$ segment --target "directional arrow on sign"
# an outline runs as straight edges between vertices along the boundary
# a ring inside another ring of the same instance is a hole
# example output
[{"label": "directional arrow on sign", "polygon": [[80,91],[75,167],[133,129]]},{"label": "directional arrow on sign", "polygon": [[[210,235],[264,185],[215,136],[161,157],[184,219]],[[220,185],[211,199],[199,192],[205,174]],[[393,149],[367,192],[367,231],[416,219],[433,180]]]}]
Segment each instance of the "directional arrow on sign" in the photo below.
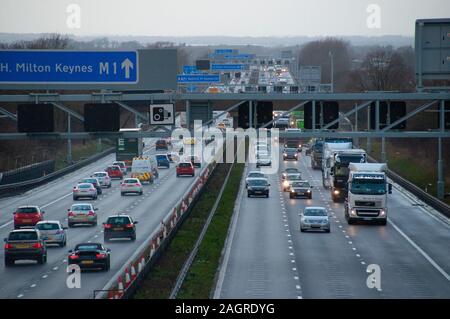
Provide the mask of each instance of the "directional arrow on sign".
[{"label": "directional arrow on sign", "polygon": [[130,78],[130,68],[133,69],[134,67],[133,63],[127,58],[122,62],[121,67],[123,70],[125,67],[125,78]]}]

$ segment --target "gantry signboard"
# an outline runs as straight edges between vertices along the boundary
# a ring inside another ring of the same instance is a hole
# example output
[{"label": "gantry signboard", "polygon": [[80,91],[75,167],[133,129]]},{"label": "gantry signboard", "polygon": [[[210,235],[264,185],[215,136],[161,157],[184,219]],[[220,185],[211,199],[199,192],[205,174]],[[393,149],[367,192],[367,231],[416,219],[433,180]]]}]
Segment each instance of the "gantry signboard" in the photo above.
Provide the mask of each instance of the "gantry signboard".
[{"label": "gantry signboard", "polygon": [[450,19],[424,19],[420,20],[416,20],[415,41],[416,67],[416,74],[418,87],[422,87],[422,80],[450,80]]},{"label": "gantry signboard", "polygon": [[62,90],[95,89],[125,90],[152,89],[175,90],[177,86],[176,76],[177,72],[177,54],[175,49],[151,49],[149,50],[130,50],[126,51],[116,50],[98,50],[94,51],[68,50],[0,50],[0,89],[8,90],[27,89],[45,90],[54,89]]}]

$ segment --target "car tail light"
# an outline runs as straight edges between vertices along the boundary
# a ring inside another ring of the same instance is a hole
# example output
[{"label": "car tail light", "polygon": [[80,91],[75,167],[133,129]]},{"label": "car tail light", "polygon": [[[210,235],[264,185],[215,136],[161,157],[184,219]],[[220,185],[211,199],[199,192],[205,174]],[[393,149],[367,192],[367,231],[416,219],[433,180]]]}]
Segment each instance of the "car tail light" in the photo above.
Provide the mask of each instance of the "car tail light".
[{"label": "car tail light", "polygon": [[78,259],[80,257],[77,255],[71,255],[68,257],[72,260]]},{"label": "car tail light", "polygon": [[64,231],[63,230],[59,230],[55,233],[59,235],[64,233]]},{"label": "car tail light", "polygon": [[133,226],[133,224],[128,224],[124,227],[128,228],[132,228]]},{"label": "car tail light", "polygon": [[38,249],[42,248],[42,244],[40,243],[36,243],[32,245],[32,248],[37,249]]},{"label": "car tail light", "polygon": [[68,214],[69,217],[74,217],[75,216],[74,212],[70,211]]},{"label": "car tail light", "polygon": [[135,186],[142,186],[138,183],[136,183]]},{"label": "car tail light", "polygon": [[78,192],[78,189],[74,187],[73,191],[76,192]]},{"label": "car tail light", "polygon": [[105,224],[104,227],[105,229],[109,229],[113,226],[110,224]]},{"label": "car tail light", "polygon": [[91,191],[94,191],[96,189],[94,188],[90,188]]},{"label": "car tail light", "polygon": [[11,249],[14,247],[10,244],[8,243],[4,245],[4,249],[7,250],[7,249]]},{"label": "car tail light", "polygon": [[96,254],[96,256],[97,259],[102,259],[107,257],[107,255],[103,253],[100,253]]},{"label": "car tail light", "polygon": [[89,211],[88,216],[93,216],[96,214],[92,211]]}]

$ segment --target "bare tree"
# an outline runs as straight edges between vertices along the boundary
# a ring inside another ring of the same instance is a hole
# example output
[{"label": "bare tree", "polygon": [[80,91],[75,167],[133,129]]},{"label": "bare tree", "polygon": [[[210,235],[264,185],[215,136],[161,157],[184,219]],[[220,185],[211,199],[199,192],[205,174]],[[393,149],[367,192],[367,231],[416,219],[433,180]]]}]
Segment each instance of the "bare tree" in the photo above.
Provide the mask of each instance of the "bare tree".
[{"label": "bare tree", "polygon": [[322,72],[322,83],[331,83],[331,61],[330,52],[332,52],[334,64],[334,75],[335,89],[340,90],[345,88],[347,76],[350,70],[351,63],[350,52],[350,44],[343,40],[335,38],[327,38],[322,40],[309,42],[300,49],[299,56],[299,62],[300,66],[321,66]]}]

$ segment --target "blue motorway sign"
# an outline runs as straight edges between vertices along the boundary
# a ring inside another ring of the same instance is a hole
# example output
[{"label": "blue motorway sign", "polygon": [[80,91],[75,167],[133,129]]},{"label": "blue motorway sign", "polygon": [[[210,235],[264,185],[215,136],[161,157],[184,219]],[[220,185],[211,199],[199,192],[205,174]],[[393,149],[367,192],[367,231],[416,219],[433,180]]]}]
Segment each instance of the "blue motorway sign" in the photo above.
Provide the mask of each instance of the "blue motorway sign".
[{"label": "blue motorway sign", "polygon": [[255,57],[255,54],[237,54],[235,55],[225,55],[224,58],[227,59],[243,60],[244,59],[251,59]]},{"label": "blue motorway sign", "polygon": [[177,78],[177,82],[180,83],[220,83],[220,75],[218,74],[196,74],[192,75],[178,75]]},{"label": "blue motorway sign", "polygon": [[215,49],[215,54],[232,54],[234,52],[233,49],[217,49],[216,51]]},{"label": "blue motorway sign", "polygon": [[196,67],[197,66],[185,65],[183,67],[183,73],[186,74],[194,74],[198,73],[198,71]]},{"label": "blue motorway sign", "polygon": [[215,64],[213,63],[211,67],[211,70],[224,71],[239,71],[244,69],[244,64]]},{"label": "blue motorway sign", "polygon": [[106,84],[110,83],[117,84],[130,84],[139,82],[138,71],[138,55],[137,51],[80,51],[58,50],[0,50],[0,83],[7,84],[44,84],[49,83],[53,84],[57,83],[66,84],[88,84],[92,83],[101,84]]}]

